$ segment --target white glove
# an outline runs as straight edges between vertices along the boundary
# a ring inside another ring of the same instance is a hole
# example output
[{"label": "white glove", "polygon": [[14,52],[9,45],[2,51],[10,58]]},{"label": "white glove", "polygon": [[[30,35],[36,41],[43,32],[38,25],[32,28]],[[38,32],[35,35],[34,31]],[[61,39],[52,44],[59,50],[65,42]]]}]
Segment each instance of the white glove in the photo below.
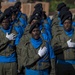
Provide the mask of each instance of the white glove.
[{"label": "white glove", "polygon": [[68,47],[75,47],[75,43],[70,41],[72,40],[71,39],[67,41]]},{"label": "white glove", "polygon": [[10,40],[15,40],[16,35],[13,33],[10,34],[6,33],[6,38],[8,38]]},{"label": "white glove", "polygon": [[47,48],[45,47],[41,48],[41,46],[38,52],[38,55],[41,57],[45,55],[47,51]]}]

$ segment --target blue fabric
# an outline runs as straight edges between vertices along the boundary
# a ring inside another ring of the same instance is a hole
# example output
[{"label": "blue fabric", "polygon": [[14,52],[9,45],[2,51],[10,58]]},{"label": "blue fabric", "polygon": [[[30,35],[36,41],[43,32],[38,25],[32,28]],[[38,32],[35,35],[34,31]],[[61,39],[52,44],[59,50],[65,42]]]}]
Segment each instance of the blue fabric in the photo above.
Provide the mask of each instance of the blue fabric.
[{"label": "blue fabric", "polygon": [[20,22],[20,26],[22,26],[22,29],[24,33],[24,30],[28,23],[27,22],[27,21],[22,18],[21,17],[22,13],[20,12],[19,11],[17,18],[18,19],[19,19],[21,23]]},{"label": "blue fabric", "polygon": [[0,9],[0,14],[2,14],[2,11]]},{"label": "blue fabric", "polygon": [[21,39],[17,36],[14,44],[17,45],[19,44],[20,40]]},{"label": "blue fabric", "polygon": [[26,22],[26,26],[28,24],[27,19],[27,15],[23,13],[21,14],[25,17],[23,18]]},{"label": "blue fabric", "polygon": [[24,75],[49,75],[49,69],[41,70],[34,70],[26,68],[25,71],[26,74]]},{"label": "blue fabric", "polygon": [[18,22],[16,18],[15,20],[11,22],[11,25],[13,25]]},{"label": "blue fabric", "polygon": [[27,23],[24,19],[20,18],[19,19],[22,24],[21,24],[23,28],[25,28],[27,24]]},{"label": "blue fabric", "polygon": [[58,18],[59,22],[59,26],[63,26],[63,24],[61,24],[61,20],[59,16]]},{"label": "blue fabric", "polygon": [[49,42],[50,42],[49,36],[44,32],[45,33],[41,33],[42,36],[44,40],[45,40]]},{"label": "blue fabric", "polygon": [[47,34],[47,35],[51,41],[52,38],[50,26],[48,23],[45,23],[44,26],[45,31]]},{"label": "blue fabric", "polygon": [[70,38],[74,33],[74,29],[70,30],[69,32],[65,31],[65,32]]},{"label": "blue fabric", "polygon": [[49,43],[47,43],[47,46],[50,59],[54,59],[55,57],[53,49]]},{"label": "blue fabric", "polygon": [[58,11],[58,16],[60,13],[60,11]]},{"label": "blue fabric", "polygon": [[75,22],[72,22],[72,25],[75,26]]},{"label": "blue fabric", "polygon": [[63,23],[62,25],[60,20],[59,25],[59,26],[63,26]]},{"label": "blue fabric", "polygon": [[51,28],[52,19],[51,21],[50,17],[47,17],[47,20]]},{"label": "blue fabric", "polygon": [[[49,40],[53,39],[52,38],[52,35],[50,31],[48,30],[46,30],[46,33],[49,38]],[[49,42],[50,42],[50,41],[49,41]]]},{"label": "blue fabric", "polygon": [[45,23],[44,26],[44,28],[50,31],[50,25],[47,23]]},{"label": "blue fabric", "polygon": [[7,31],[9,35],[10,34],[12,27],[11,25],[10,25],[8,30],[3,29],[3,27],[1,27],[1,29],[6,35]]},{"label": "blue fabric", "polygon": [[75,60],[61,60],[57,59],[57,63],[60,64],[75,64]]},{"label": "blue fabric", "polygon": [[[27,24],[27,23],[24,19],[20,18],[18,19],[20,20],[17,19],[12,22],[11,21],[11,25],[14,25],[16,23],[18,24],[17,27],[18,25],[21,29],[20,32],[22,29],[23,34],[25,29],[25,28]],[[18,23],[19,21],[19,24]]]},{"label": "blue fabric", "polygon": [[38,48],[42,43],[42,39],[40,38],[37,40],[36,40],[33,38],[31,38],[30,41],[32,45],[34,48]]},{"label": "blue fabric", "polygon": [[44,32],[41,33],[44,40],[48,41],[49,43],[52,38],[52,35],[51,34],[49,24],[47,24],[41,25],[40,23],[40,27],[39,27],[42,32],[42,29],[44,29]]},{"label": "blue fabric", "polygon": [[1,56],[0,54],[0,63],[7,63],[12,62],[16,62],[16,56],[15,52],[10,55],[8,56]]},{"label": "blue fabric", "polygon": [[42,30],[43,29],[43,25],[40,24],[39,29]]},{"label": "blue fabric", "polygon": [[51,46],[49,46],[50,48],[50,58],[53,59],[55,58],[54,52]]},{"label": "blue fabric", "polygon": [[14,29],[17,33],[16,39],[14,44],[17,45],[19,44],[20,40],[20,39],[22,36],[24,32],[24,27],[21,26],[24,25],[24,20],[21,18],[19,19],[20,23],[18,24],[18,20],[17,19],[12,22],[11,21],[11,25],[14,25],[16,23],[17,24],[19,25],[15,26],[14,27]]},{"label": "blue fabric", "polygon": [[20,38],[21,38],[23,34],[22,27],[20,26],[15,26],[14,29],[18,34]]},{"label": "blue fabric", "polygon": [[20,12],[19,11],[17,18],[17,19],[21,18],[21,16],[22,14],[25,18],[26,19],[22,18],[25,22],[25,26],[26,25],[28,24],[26,18],[27,17],[26,14],[24,14]]},{"label": "blue fabric", "polygon": [[[46,31],[44,29],[44,32],[40,32],[42,33],[41,34],[44,40],[48,41],[49,43],[50,41],[50,40],[49,36],[48,36]],[[41,31],[42,31],[42,28],[43,30],[43,25],[39,25],[41,26],[39,27]]]},{"label": "blue fabric", "polygon": [[15,26],[14,29],[17,33],[17,35],[15,39],[17,39],[15,41],[15,45],[18,45],[23,34],[23,32],[21,26]]},{"label": "blue fabric", "polygon": [[19,12],[17,16],[17,18],[18,20],[21,16],[21,12]]}]

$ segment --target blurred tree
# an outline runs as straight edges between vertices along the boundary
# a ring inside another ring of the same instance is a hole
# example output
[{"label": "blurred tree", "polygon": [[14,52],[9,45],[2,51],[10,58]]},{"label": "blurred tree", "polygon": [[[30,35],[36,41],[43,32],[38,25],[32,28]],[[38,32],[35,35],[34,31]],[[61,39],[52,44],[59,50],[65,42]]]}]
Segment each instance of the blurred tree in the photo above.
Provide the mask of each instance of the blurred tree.
[{"label": "blurred tree", "polygon": [[75,0],[66,0],[66,3],[73,4],[74,4]]}]

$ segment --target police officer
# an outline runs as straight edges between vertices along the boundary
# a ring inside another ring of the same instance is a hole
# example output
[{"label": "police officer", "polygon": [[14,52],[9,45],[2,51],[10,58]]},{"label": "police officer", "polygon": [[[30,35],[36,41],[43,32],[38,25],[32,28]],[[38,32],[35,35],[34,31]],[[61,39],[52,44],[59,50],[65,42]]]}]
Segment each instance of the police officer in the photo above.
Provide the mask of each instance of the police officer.
[{"label": "police officer", "polygon": [[[41,24],[44,28],[45,29],[49,39],[48,41],[50,41],[52,37],[51,36],[51,19],[47,16],[45,11],[43,11],[43,8],[41,3],[39,3],[34,6],[35,10],[33,13],[33,14],[36,13],[36,12],[42,14],[40,15],[41,17]],[[39,11],[39,9],[40,9],[40,10]]]},{"label": "police officer", "polygon": [[[31,37],[27,43],[24,43],[23,47],[21,48],[25,50],[22,51],[24,51],[22,55],[23,59],[20,61],[24,61],[22,63],[23,66],[25,66],[25,75],[35,75],[33,74],[40,75],[49,75],[51,71],[51,74],[54,75],[55,75],[55,66],[54,61],[55,63],[54,59],[55,61],[55,57],[52,49],[48,42],[44,41],[43,40],[40,36],[40,33],[39,24],[36,23],[34,24],[30,27],[29,34],[30,32]],[[51,60],[51,64],[50,62]],[[51,66],[51,70],[50,68]]]},{"label": "police officer", "polygon": [[[62,2],[62,3],[58,4],[57,9],[58,12],[53,16],[53,19],[52,19],[52,25],[51,25],[52,27],[51,27],[52,36],[55,36],[57,33],[59,31],[60,32],[61,30],[60,31],[61,27],[59,28],[59,26],[62,26],[61,21],[59,15],[61,15],[60,11],[64,9],[64,11],[66,11],[66,9],[68,10],[65,3]],[[65,8],[64,7],[65,7]],[[66,9],[65,8],[66,8]]]},{"label": "police officer", "polygon": [[24,26],[25,24],[24,29],[28,23],[27,16],[27,15],[21,12],[21,2],[16,2],[14,6],[14,7],[18,9],[17,14],[17,19],[22,18],[23,21],[24,19]]},{"label": "police officer", "polygon": [[17,32],[17,36],[18,36],[15,42],[16,46],[19,42],[21,37],[22,37],[23,33],[23,29],[21,25],[21,22],[16,20],[16,13],[17,9],[15,8],[13,7],[15,6],[10,6],[10,7],[4,10],[5,15],[11,17],[9,18],[10,20],[10,25],[13,26],[13,27],[16,31]]},{"label": "police officer", "polygon": [[59,3],[57,7],[57,11],[56,14],[53,15],[53,23],[57,21],[55,20],[58,20],[58,15],[59,15],[61,10],[62,10],[63,7],[66,7],[66,4],[62,2],[63,3]]},{"label": "police officer", "polygon": [[55,35],[57,36],[52,39],[52,46],[56,55],[57,60],[56,58],[57,67],[56,65],[57,72],[57,75],[75,75],[75,51],[74,53],[75,47],[75,29],[72,25],[72,13],[70,11],[66,11],[65,16],[64,14],[61,18],[61,22],[63,25],[63,30],[61,34],[57,35]]},{"label": "police officer", "polygon": [[[25,31],[25,33],[30,30],[27,30],[29,28],[29,26],[33,25],[35,22],[38,22],[40,26],[39,26],[41,31],[41,35],[44,40],[48,41],[48,42],[50,42],[51,35],[50,38],[49,38],[48,32],[50,32],[50,30],[46,28],[48,28],[47,26],[50,26],[48,24],[45,24],[43,25],[43,23],[41,23],[41,20],[43,20],[41,19],[41,16],[40,16],[41,14],[37,12],[36,12],[37,13],[32,15],[29,23],[30,23],[30,25],[28,25],[26,29],[27,31]],[[28,33],[27,33],[28,34]],[[50,34],[50,33],[49,33]],[[29,36],[29,35],[28,35]]]},{"label": "police officer", "polygon": [[1,27],[0,30],[0,75],[17,75],[17,63],[16,50],[15,39],[16,41],[16,32],[10,24],[10,19],[8,15],[7,17],[5,13],[3,13],[3,14],[0,18]]}]

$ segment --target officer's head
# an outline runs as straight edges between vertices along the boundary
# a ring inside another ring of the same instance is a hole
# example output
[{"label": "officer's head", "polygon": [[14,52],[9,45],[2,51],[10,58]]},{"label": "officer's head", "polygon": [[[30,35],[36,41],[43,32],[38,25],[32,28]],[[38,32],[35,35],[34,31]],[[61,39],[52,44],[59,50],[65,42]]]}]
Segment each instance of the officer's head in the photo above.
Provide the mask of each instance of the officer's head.
[{"label": "officer's head", "polygon": [[17,15],[17,13],[18,9],[13,6],[10,6],[9,8],[11,12],[11,20],[14,21],[16,19]]},{"label": "officer's head", "polygon": [[64,12],[65,11],[69,11],[70,8],[68,7],[63,7],[58,15],[60,18]]},{"label": "officer's head", "polygon": [[66,11],[62,17],[61,20],[62,23],[65,31],[70,31],[72,28],[72,13],[70,11]]},{"label": "officer's head", "polygon": [[14,6],[16,8],[20,11],[21,7],[21,2],[16,2]]},{"label": "officer's head", "polygon": [[63,1],[62,3],[59,3],[57,7],[57,11],[61,11],[62,8],[67,6],[66,5]]},{"label": "officer's head", "polygon": [[8,17],[10,20],[11,22],[11,13],[12,13],[10,9],[8,8],[4,10],[4,15]]},{"label": "officer's head", "polygon": [[46,12],[44,11],[42,11],[42,19],[46,19],[47,17]]},{"label": "officer's head", "polygon": [[36,39],[37,41],[40,37],[40,34],[39,23],[34,23],[30,28],[29,33],[31,34],[32,38]]},{"label": "officer's head", "polygon": [[30,19],[29,24],[32,25],[36,22],[39,22],[41,17],[40,17],[38,13],[37,13],[34,15],[35,14],[31,15]]},{"label": "officer's head", "polygon": [[12,21],[16,20],[17,16],[16,13],[13,12],[11,17]]},{"label": "officer's head", "polygon": [[4,13],[0,18],[0,22],[3,28],[6,30],[9,28],[10,23],[10,19],[8,17],[8,15],[7,17]]},{"label": "officer's head", "polygon": [[42,3],[37,3],[34,7],[35,9],[42,8],[43,10]]}]

